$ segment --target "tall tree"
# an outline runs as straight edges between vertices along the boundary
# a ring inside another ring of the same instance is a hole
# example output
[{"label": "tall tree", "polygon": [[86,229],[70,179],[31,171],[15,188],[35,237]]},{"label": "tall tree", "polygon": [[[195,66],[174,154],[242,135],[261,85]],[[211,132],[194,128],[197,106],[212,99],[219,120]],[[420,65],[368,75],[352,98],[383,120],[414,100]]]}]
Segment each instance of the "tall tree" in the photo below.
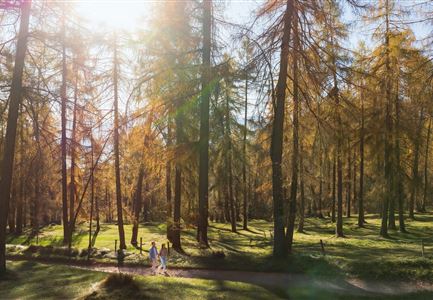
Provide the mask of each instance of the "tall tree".
[{"label": "tall tree", "polygon": [[198,242],[205,247],[209,247],[207,231],[208,225],[208,206],[209,164],[209,105],[211,90],[211,49],[212,5],[212,0],[203,0],[203,17],[202,32],[203,38],[202,61],[201,87],[200,106],[200,128],[199,151],[199,202],[197,236]]},{"label": "tall tree", "polygon": [[0,274],[5,273],[6,269],[6,230],[10,197],[15,150],[15,142],[16,138],[18,114],[23,95],[23,89],[22,82],[27,46],[31,5],[31,0],[23,0],[20,7],[21,13],[20,25],[17,42],[14,68],[9,100],[9,106],[6,133],[4,140],[3,159],[2,158],[0,189]]},{"label": "tall tree", "polygon": [[119,120],[118,97],[118,71],[119,63],[118,59],[117,40],[116,34],[114,38],[113,59],[113,78],[114,100],[114,126],[113,130],[114,134],[114,147],[115,169],[115,178],[116,194],[117,216],[117,220],[119,235],[119,249],[126,249],[125,234],[124,232],[123,219],[122,196],[121,185],[120,164],[119,143]]},{"label": "tall tree", "polygon": [[66,133],[67,119],[66,115],[67,111],[67,74],[66,51],[66,6],[64,5],[62,6],[61,35],[62,39],[61,43],[62,47],[62,79],[60,92],[61,100],[61,175],[62,197],[63,225],[63,243],[66,244],[70,243],[68,239],[70,238],[69,231],[72,231],[72,228],[69,230],[67,192],[68,194],[67,185],[67,135]]}]

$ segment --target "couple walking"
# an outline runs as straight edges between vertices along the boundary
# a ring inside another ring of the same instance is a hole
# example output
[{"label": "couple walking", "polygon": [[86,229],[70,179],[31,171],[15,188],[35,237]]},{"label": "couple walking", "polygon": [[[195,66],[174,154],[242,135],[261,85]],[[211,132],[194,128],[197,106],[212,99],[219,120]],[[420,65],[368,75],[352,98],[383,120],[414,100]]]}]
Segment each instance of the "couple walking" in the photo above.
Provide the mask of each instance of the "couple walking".
[{"label": "couple walking", "polygon": [[[161,248],[159,252],[158,251],[154,241],[151,243],[151,247],[149,251],[149,258],[151,262],[152,270],[152,274],[154,275],[162,269],[165,275],[166,274],[167,276],[166,268],[167,270],[167,264],[168,250],[164,244],[161,245]],[[158,256],[160,260],[160,264],[158,267]]]}]

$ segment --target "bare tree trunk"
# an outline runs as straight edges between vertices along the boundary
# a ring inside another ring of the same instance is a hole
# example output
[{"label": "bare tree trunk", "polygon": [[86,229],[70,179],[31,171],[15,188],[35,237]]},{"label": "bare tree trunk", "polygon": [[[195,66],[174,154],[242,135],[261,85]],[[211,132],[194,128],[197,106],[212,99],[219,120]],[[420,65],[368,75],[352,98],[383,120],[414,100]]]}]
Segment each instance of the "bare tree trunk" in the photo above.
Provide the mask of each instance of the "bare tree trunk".
[{"label": "bare tree trunk", "polygon": [[358,212],[358,225],[359,227],[363,227],[365,222],[364,209],[364,148],[365,130],[364,125],[365,127],[364,121],[365,123],[364,117],[365,119],[364,110],[364,101],[363,94],[361,91],[361,115],[360,138],[360,167],[359,189]]},{"label": "bare tree trunk", "polygon": [[19,155],[20,159],[19,166],[19,182],[17,202],[16,223],[16,235],[21,235],[23,228],[23,205],[25,201],[24,199],[25,195],[24,190],[24,160],[25,162],[24,155],[24,120],[21,121],[20,128],[20,140]]},{"label": "bare tree trunk", "polygon": [[0,184],[0,274],[5,273],[6,269],[6,227],[9,205],[11,186],[13,174],[13,170],[18,114],[20,104],[22,100],[22,80],[28,36],[30,11],[31,5],[31,0],[23,0],[21,3],[21,15],[20,26],[16,49],[16,54],[9,100],[9,106],[6,133],[4,141],[4,146],[3,157],[0,176],[1,179]]},{"label": "bare tree trunk", "polygon": [[[171,237],[172,232],[172,228],[170,228],[174,225],[171,223],[172,217],[172,197],[171,176],[171,170],[172,168],[171,163],[171,159],[167,157],[166,166],[166,190],[167,212],[167,239],[171,242],[173,242],[172,235]],[[170,150],[171,144],[171,124],[170,120],[168,120],[167,125],[167,150]]]},{"label": "bare tree trunk", "polygon": [[247,155],[246,151],[247,139],[247,129],[248,123],[247,119],[248,115],[248,73],[249,72],[245,71],[245,91],[244,114],[244,121],[243,144],[243,158],[244,158],[242,171],[243,187],[243,229],[246,230],[248,229],[248,196],[247,177],[246,173],[247,165]]},{"label": "bare tree trunk", "polygon": [[90,204],[90,208],[89,227],[88,246],[87,259],[91,258],[90,257],[92,246],[92,225],[93,221],[94,205],[94,177],[94,143],[92,135],[91,138],[91,166],[90,170],[91,182],[91,187]]},{"label": "bare tree trunk", "polygon": [[425,152],[424,174],[424,189],[422,205],[422,211],[426,213],[426,206],[428,190],[428,166],[429,152],[429,148],[431,132],[431,127],[432,123],[431,116],[429,119],[427,135],[426,141]]},{"label": "bare tree trunk", "polygon": [[211,38],[212,16],[212,0],[203,0],[203,25],[202,29],[203,39],[202,65],[201,86],[200,120],[199,160],[199,209],[197,233],[197,239],[200,244],[205,247],[209,247],[207,230],[208,226],[208,183],[209,161],[209,109],[210,95],[211,69]]},{"label": "bare tree trunk", "polygon": [[423,125],[424,113],[423,108],[421,108],[418,124],[416,131],[414,143],[414,154],[412,168],[412,175],[411,194],[409,206],[409,218],[414,219],[414,209],[416,204],[418,212],[420,209],[417,199],[419,180],[419,174],[418,170],[419,162],[419,157],[421,138],[422,129]]},{"label": "bare tree trunk", "polygon": [[347,168],[346,187],[346,214],[347,218],[350,218],[351,216],[351,178],[352,180],[351,171],[352,166],[351,155],[351,148],[350,141],[349,139],[348,144]]},{"label": "bare tree trunk", "polygon": [[289,49],[289,45],[293,11],[293,0],[287,0],[285,13],[283,18],[283,35],[281,43],[280,66],[279,75],[276,90],[274,111],[271,141],[270,154],[272,162],[272,179],[273,201],[274,234],[273,257],[285,257],[287,253],[284,228],[284,204],[282,170],[282,160],[283,140],[285,101],[286,96]]},{"label": "bare tree trunk", "polygon": [[[75,77],[76,77],[75,81],[74,94],[73,114],[72,127],[71,137],[70,154],[71,158],[70,175],[70,180],[69,193],[70,191],[69,200],[69,220],[72,220],[74,217],[74,211],[76,194],[75,175],[75,167],[76,161],[75,163],[76,155],[75,147],[76,139],[76,134],[77,112],[78,88],[78,72],[76,72]],[[74,228],[69,224],[70,235],[68,239],[71,239]]]},{"label": "bare tree trunk", "polygon": [[334,224],[336,221],[336,160],[337,162],[336,155],[335,151],[334,149],[333,160],[333,164],[332,183],[332,197],[331,216],[331,220]]},{"label": "bare tree trunk", "polygon": [[292,167],[291,186],[287,229],[286,236],[288,251],[290,255],[292,252],[293,236],[295,224],[297,200],[298,180],[299,158],[299,122],[300,104],[298,78],[299,74],[298,63],[299,56],[298,56],[300,48],[299,46],[298,17],[297,4],[295,4],[294,8],[293,27],[294,50],[293,55],[293,126],[293,138],[292,161]]},{"label": "bare tree trunk", "polygon": [[305,209],[305,203],[304,182],[304,174],[303,155],[304,151],[303,150],[302,142],[300,142],[300,148],[301,148],[299,160],[300,176],[300,205],[299,210],[300,208],[299,217],[300,217],[297,231],[300,233],[304,233]]},{"label": "bare tree trunk", "polygon": [[[337,209],[336,232],[336,237],[344,237],[343,228],[343,187],[342,154],[342,138],[343,134],[342,130],[341,111],[339,95],[337,76],[337,68],[335,54],[334,52],[332,57],[333,79],[333,85],[334,83],[332,94],[335,100],[337,128],[336,133],[336,162],[337,184]],[[333,48],[333,37],[331,34],[331,41]]]},{"label": "bare tree trunk", "polygon": [[16,184],[12,184],[12,193],[10,201],[10,205],[8,215],[8,219],[9,233],[15,233],[15,221],[16,207],[17,197]]},{"label": "bare tree trunk", "polygon": [[117,37],[115,37],[114,44],[113,71],[113,77],[114,99],[114,146],[115,168],[116,199],[117,213],[117,219],[119,235],[119,249],[126,249],[125,236],[123,222],[122,196],[121,191],[120,168],[119,140],[119,123],[118,100],[118,72],[117,41]]},{"label": "bare tree trunk", "polygon": [[234,201],[233,188],[233,182],[232,159],[232,154],[231,131],[230,122],[229,99],[227,94],[226,96],[225,119],[225,124],[226,128],[225,135],[225,140],[227,148],[226,157],[227,161],[228,183],[227,190],[228,188],[228,195],[230,210],[230,216],[231,228],[232,232],[237,232],[236,223],[237,218],[236,217],[236,209]]},{"label": "bare tree trunk", "polygon": [[144,167],[142,164],[139,169],[135,194],[133,205],[133,214],[134,212],[133,220],[133,224],[131,242],[132,245],[136,246],[137,244],[138,233],[140,217],[140,213],[142,208],[142,190],[144,174]]},{"label": "bare tree trunk", "polygon": [[37,147],[35,163],[35,191],[34,189],[35,194],[33,203],[33,207],[31,216],[32,222],[32,235],[34,236],[38,234],[39,230],[39,214],[41,199],[41,185],[40,180],[43,173],[42,170],[43,166],[42,157],[42,151],[40,137],[39,119],[38,116],[39,111],[39,107],[35,107],[37,108],[33,110],[34,134]]},{"label": "bare tree trunk", "polygon": [[353,152],[353,200],[352,202],[355,213],[357,213],[357,206],[356,206],[358,194],[357,193],[357,159],[356,155],[357,155],[356,147]]},{"label": "bare tree trunk", "polygon": [[67,76],[66,53],[66,31],[65,22],[66,18],[65,11],[65,7],[63,7],[62,16],[62,80],[60,93],[61,95],[61,176],[62,198],[63,220],[63,243],[66,245],[71,243],[73,229],[69,227],[68,214],[67,191],[67,137],[66,132],[67,120],[66,116],[67,104]]},{"label": "bare tree trunk", "polygon": [[[182,252],[180,235],[181,229],[181,223],[180,225],[181,217],[181,204],[182,182],[182,168],[179,161],[176,159],[175,172],[175,192],[174,203],[173,222],[173,226],[172,239],[173,247],[177,252]],[[176,139],[178,145],[182,143],[182,121],[180,116],[177,116],[176,125],[177,136]]]},{"label": "bare tree trunk", "polygon": [[392,112],[391,105],[390,64],[389,54],[390,50],[389,43],[389,2],[386,0],[385,24],[386,24],[385,42],[386,52],[385,62],[386,72],[385,84],[386,94],[385,123],[384,168],[384,175],[386,182],[385,194],[382,205],[382,217],[380,235],[384,237],[388,237],[388,211],[390,199],[393,197],[392,162],[391,156],[392,152],[392,146],[391,142],[392,132]]},{"label": "bare tree trunk", "polygon": [[322,209],[323,188],[323,156],[322,139],[320,131],[320,128],[319,131],[319,139],[320,137],[319,146],[319,186],[318,205],[318,216],[319,218],[323,218]]}]

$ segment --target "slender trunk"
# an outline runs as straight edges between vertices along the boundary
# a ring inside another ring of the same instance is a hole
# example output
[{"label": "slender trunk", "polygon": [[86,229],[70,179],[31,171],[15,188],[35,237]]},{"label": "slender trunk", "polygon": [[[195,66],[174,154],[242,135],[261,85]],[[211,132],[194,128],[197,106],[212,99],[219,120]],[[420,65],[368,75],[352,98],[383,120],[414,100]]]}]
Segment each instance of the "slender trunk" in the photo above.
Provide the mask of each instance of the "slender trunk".
[{"label": "slender trunk", "polygon": [[62,198],[63,220],[63,244],[70,244],[72,237],[72,228],[69,228],[68,214],[67,191],[67,137],[66,132],[67,120],[66,116],[67,106],[67,76],[66,53],[66,31],[65,22],[66,18],[65,11],[65,7],[63,7],[62,24],[62,81],[60,95],[61,93],[61,182]]},{"label": "slender trunk", "polygon": [[91,258],[90,257],[92,246],[92,227],[94,208],[94,174],[92,174],[94,172],[93,168],[94,164],[94,143],[92,135],[91,137],[91,167],[90,169],[91,175],[90,173],[91,179],[91,187],[90,204],[90,208],[89,227],[88,246],[87,259]]},{"label": "slender trunk", "polygon": [[318,216],[319,218],[323,218],[322,209],[323,186],[323,157],[322,140],[320,130],[319,128],[319,136],[320,140],[319,145],[319,186],[318,205]]},{"label": "slender trunk", "polygon": [[360,139],[360,164],[359,169],[360,167],[359,189],[358,212],[358,225],[359,227],[363,227],[365,222],[364,211],[364,141],[365,137],[364,118],[364,102],[363,95],[361,92],[361,116]]},{"label": "slender trunk", "polygon": [[424,189],[422,207],[422,211],[426,213],[426,206],[428,190],[428,166],[429,152],[429,148],[431,132],[431,127],[432,123],[431,116],[429,119],[427,135],[426,141],[425,152],[424,172]]},{"label": "slender trunk", "polygon": [[357,213],[357,206],[356,206],[358,194],[357,193],[357,159],[356,154],[357,156],[357,152],[355,149],[353,152],[353,200],[352,202],[355,213]]},{"label": "slender trunk", "polygon": [[200,244],[205,247],[209,247],[207,229],[208,231],[208,190],[209,154],[209,106],[211,90],[211,38],[212,16],[212,0],[203,0],[203,25],[202,29],[203,39],[202,64],[201,87],[200,120],[199,160],[199,209],[197,233],[197,239]]},{"label": "slender trunk", "polygon": [[293,130],[293,138],[292,161],[292,167],[291,186],[289,207],[287,231],[286,236],[288,251],[290,255],[292,252],[293,236],[295,224],[297,200],[298,180],[299,158],[299,122],[300,104],[298,84],[298,80],[299,72],[298,67],[299,51],[300,49],[299,44],[298,21],[297,3],[294,7],[293,28],[294,47],[293,58]]},{"label": "slender trunk", "polygon": [[41,199],[41,192],[40,194],[41,186],[40,180],[41,178],[43,165],[42,156],[42,151],[40,137],[39,119],[38,116],[39,109],[40,108],[36,107],[35,112],[36,112],[33,117],[34,127],[34,133],[35,139],[37,146],[35,164],[35,192],[33,204],[32,215],[32,235],[34,236],[38,234],[39,230],[39,214]]},{"label": "slender trunk", "polygon": [[1,179],[0,184],[0,274],[6,273],[6,226],[8,214],[11,186],[13,174],[13,169],[18,115],[23,92],[22,81],[29,27],[29,21],[31,4],[31,0],[23,0],[21,3],[21,14],[20,25],[16,49],[16,54],[9,100],[9,106],[6,131],[6,135],[4,141],[3,157],[0,176]]},{"label": "slender trunk", "polygon": [[181,223],[180,225],[181,217],[181,203],[182,181],[182,171],[180,163],[176,160],[175,171],[175,194],[174,201],[173,224],[173,229],[172,238],[173,248],[180,252],[182,251],[181,244]]},{"label": "slender trunk", "polygon": [[247,139],[247,128],[248,124],[247,120],[248,114],[248,74],[245,70],[245,91],[244,114],[244,121],[243,144],[243,160],[244,158],[242,171],[243,187],[243,229],[246,230],[248,229],[248,196],[247,177],[246,173],[247,165],[247,155],[246,151]]},{"label": "slender trunk", "polygon": [[305,203],[304,182],[304,174],[303,157],[303,153],[304,153],[303,149],[302,142],[300,142],[300,148],[301,148],[299,160],[300,178],[300,192],[299,221],[298,227],[297,231],[300,233],[304,233]]},{"label": "slender trunk", "polygon": [[117,41],[117,37],[115,37],[114,44],[113,71],[113,77],[114,99],[114,145],[115,167],[115,175],[116,195],[117,215],[117,219],[119,235],[119,249],[126,249],[125,236],[123,222],[122,199],[121,191],[120,168],[119,140],[119,123],[118,100],[118,72]]},{"label": "slender trunk", "polygon": [[227,161],[228,183],[227,190],[228,188],[228,195],[230,210],[230,216],[231,228],[232,232],[237,232],[236,223],[236,210],[234,197],[233,190],[233,183],[232,160],[232,149],[231,136],[230,115],[229,98],[227,94],[226,96],[225,119],[225,127],[226,125],[225,137],[227,149],[226,156]]},{"label": "slender trunk", "polygon": [[137,241],[138,237],[138,233],[140,217],[140,214],[142,206],[142,190],[144,174],[144,167],[142,164],[139,169],[139,173],[138,175],[136,188],[135,195],[133,203],[133,226],[132,231],[131,244],[135,246],[139,243]]},{"label": "slender trunk", "polygon": [[417,199],[418,192],[419,178],[418,165],[419,167],[419,157],[421,136],[423,124],[424,114],[422,107],[420,114],[417,129],[415,136],[414,143],[414,154],[412,168],[412,175],[411,194],[409,206],[409,218],[414,219],[414,208],[416,203],[417,211],[420,211],[419,206]]},{"label": "slender trunk", "polygon": [[281,43],[280,64],[279,74],[276,91],[275,99],[270,152],[272,163],[272,180],[273,202],[274,234],[273,257],[285,257],[287,253],[284,228],[284,204],[282,170],[282,159],[283,141],[284,119],[288,64],[290,35],[291,29],[293,10],[293,0],[287,0],[284,16],[283,35]]},{"label": "slender trunk", "polygon": [[332,197],[331,216],[331,220],[334,224],[336,221],[336,160],[336,155],[334,150],[333,160],[332,181]]},{"label": "slender trunk", "polygon": [[18,190],[19,188],[19,194],[17,198],[16,224],[16,235],[21,235],[23,228],[23,206],[25,194],[24,191],[24,161],[25,163],[24,154],[24,118],[20,125],[20,138],[19,157],[20,159],[19,164],[19,185]]},{"label": "slender trunk", "polygon": [[[76,139],[76,134],[77,112],[78,88],[78,72],[76,72],[75,77],[74,95],[73,114],[72,126],[71,139],[70,149],[71,163],[70,170],[69,201],[69,220],[72,220],[74,216],[74,211],[76,194],[75,175],[75,167],[76,161],[75,163],[76,155],[75,147]],[[74,228],[69,223],[69,228],[70,234],[69,238],[71,239]]]},{"label": "slender trunk", "polygon": [[351,177],[352,179],[351,172],[352,165],[351,156],[351,150],[350,139],[348,145],[347,167],[346,190],[346,214],[347,218],[350,218],[351,216]]},{"label": "slender trunk", "polygon": [[[166,190],[167,212],[167,238],[170,242],[174,242],[172,240],[171,232],[172,234],[172,228],[171,228],[173,224],[171,223],[172,217],[172,198],[171,177],[171,159],[167,157],[166,166]],[[172,122],[168,121],[167,128],[167,149],[169,152],[171,145],[171,123]]]},{"label": "slender trunk", "polygon": [[[95,237],[99,232],[100,230],[100,213],[99,202],[99,198],[97,195],[95,198],[95,203],[96,221],[96,230],[94,234]],[[92,245],[94,246],[95,242],[95,240],[94,238]]]},{"label": "slender trunk", "polygon": [[385,60],[386,73],[385,76],[386,101],[385,114],[385,132],[384,155],[384,175],[386,183],[386,187],[382,205],[382,217],[380,235],[384,237],[388,237],[388,209],[390,200],[393,196],[392,161],[391,157],[392,151],[391,136],[392,138],[392,116],[391,101],[390,68],[389,26],[389,2],[386,0],[385,25],[386,23],[385,44],[386,49]]},{"label": "slender trunk", "polygon": [[16,186],[14,183],[12,186],[12,193],[10,201],[10,205],[8,215],[8,219],[9,233],[15,233],[15,220],[17,196]]},{"label": "slender trunk", "polygon": [[[173,247],[177,252],[183,252],[181,245],[181,211],[182,189],[182,167],[180,158],[176,156],[175,161],[175,181],[174,200],[173,211],[172,234],[171,232]],[[176,146],[178,150],[183,146],[184,140],[183,124],[184,120],[183,112],[180,109],[176,114],[175,118],[176,132]]]},{"label": "slender trunk", "polygon": [[[336,237],[344,237],[343,230],[343,182],[342,159],[342,140],[343,134],[342,129],[341,112],[337,76],[336,54],[334,52],[332,56],[333,80],[333,85],[334,83],[332,94],[335,100],[337,128],[336,133],[336,162],[337,184],[337,209],[336,232]],[[333,47],[333,35],[331,35],[331,43]]]}]

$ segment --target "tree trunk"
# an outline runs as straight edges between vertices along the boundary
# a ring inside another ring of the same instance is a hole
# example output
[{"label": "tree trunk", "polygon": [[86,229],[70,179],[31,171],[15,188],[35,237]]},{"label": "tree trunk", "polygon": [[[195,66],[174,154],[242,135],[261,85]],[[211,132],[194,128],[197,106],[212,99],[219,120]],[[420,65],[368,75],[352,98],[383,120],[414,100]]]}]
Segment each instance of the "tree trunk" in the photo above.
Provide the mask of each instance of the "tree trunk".
[{"label": "tree trunk", "polygon": [[8,215],[8,219],[9,233],[13,234],[14,232],[15,234],[15,220],[17,196],[16,186],[14,183],[12,186],[12,193],[10,201],[10,205]]},{"label": "tree trunk", "polygon": [[298,66],[298,56],[300,48],[299,45],[298,20],[297,3],[294,7],[293,28],[294,47],[293,58],[293,138],[292,161],[292,166],[291,186],[287,229],[286,236],[288,251],[290,255],[292,252],[293,236],[295,224],[297,200],[298,180],[299,158],[299,122],[300,104],[298,80],[299,73]]},{"label": "tree trunk", "polygon": [[87,259],[89,260],[91,252],[92,246],[92,225],[93,221],[94,205],[94,174],[92,174],[94,171],[93,167],[94,165],[94,143],[92,135],[91,137],[91,166],[90,171],[91,181],[91,185],[90,206],[89,227],[88,246]]},{"label": "tree trunk", "polygon": [[66,116],[67,104],[67,77],[66,54],[66,34],[65,21],[66,17],[65,13],[65,7],[63,7],[62,22],[62,80],[60,92],[61,98],[61,182],[62,198],[63,220],[63,244],[69,244],[71,243],[70,239],[72,239],[72,228],[69,228],[68,214],[67,191],[67,137],[66,132],[67,120]]},{"label": "tree trunk", "polygon": [[420,212],[419,205],[417,199],[418,192],[419,178],[418,165],[419,167],[419,157],[421,138],[422,129],[423,125],[424,113],[422,107],[420,114],[417,129],[415,136],[414,143],[414,154],[412,168],[412,175],[411,194],[409,206],[409,218],[414,219],[414,210],[415,204]]},{"label": "tree trunk", "polygon": [[425,152],[424,174],[424,189],[422,207],[422,211],[426,213],[426,206],[428,190],[428,166],[429,152],[429,148],[431,132],[431,122],[432,124],[431,117],[429,119],[427,135],[426,141]]},{"label": "tree trunk", "polygon": [[181,218],[181,203],[182,181],[182,171],[180,163],[176,160],[175,171],[175,194],[174,201],[173,224],[173,228],[172,239],[173,247],[176,251],[180,252],[182,251],[180,234],[181,230],[181,226],[180,222]]},{"label": "tree trunk", "polygon": [[319,218],[323,218],[322,209],[323,188],[323,157],[322,140],[320,130],[319,128],[319,136],[320,140],[319,145],[319,186],[318,205],[318,216]]},{"label": "tree trunk", "polygon": [[17,200],[16,223],[16,235],[21,235],[23,228],[23,204],[25,203],[24,182],[24,160],[25,162],[24,155],[24,118],[20,125],[20,140],[19,155],[20,159],[19,176],[19,185],[18,189],[19,189]]},{"label": "tree trunk", "polygon": [[360,165],[359,188],[358,211],[358,225],[359,227],[363,227],[365,222],[364,211],[364,148],[365,130],[364,125],[365,127],[364,121],[365,123],[364,116],[364,101],[362,91],[361,93],[361,116],[360,139]]},{"label": "tree trunk", "polygon": [[248,229],[248,196],[247,177],[246,173],[247,165],[247,155],[246,151],[247,139],[247,128],[248,124],[247,120],[248,114],[248,73],[249,72],[245,71],[245,91],[244,114],[244,121],[243,144],[243,158],[244,158],[242,170],[243,188],[243,229],[246,230]]},{"label": "tree trunk", "polygon": [[9,106],[7,122],[6,135],[4,141],[4,147],[2,164],[1,168],[0,195],[0,274],[5,273],[6,269],[6,227],[9,205],[11,186],[13,174],[13,170],[18,114],[20,104],[22,100],[22,81],[25,58],[27,47],[27,42],[29,26],[29,21],[31,4],[31,0],[23,0],[21,3],[21,16],[20,25],[16,49],[16,54],[9,100]]},{"label": "tree trunk", "polygon": [[137,246],[138,242],[137,243],[139,224],[140,218],[140,214],[142,207],[142,190],[144,174],[144,167],[142,164],[139,169],[139,173],[138,175],[136,188],[135,195],[133,203],[133,224],[131,242],[132,245]]},{"label": "tree trunk", "polygon": [[356,158],[357,153],[356,148],[353,152],[353,200],[352,202],[355,213],[357,213],[357,206],[356,206],[358,194],[357,193],[357,156]]},{"label": "tree trunk", "polygon": [[385,63],[386,71],[385,78],[386,100],[385,115],[385,126],[384,159],[384,176],[386,183],[385,194],[383,198],[382,209],[382,217],[380,233],[381,237],[388,237],[388,209],[390,200],[393,196],[392,163],[391,155],[392,151],[391,136],[392,138],[392,114],[391,103],[390,66],[390,62],[389,32],[389,5],[388,0],[386,0],[385,25],[386,25],[385,42],[386,52]]},{"label": "tree trunk", "polygon": [[225,119],[225,124],[226,128],[225,133],[225,142],[227,147],[226,156],[227,164],[228,180],[228,184],[226,188],[228,189],[228,197],[230,212],[231,232],[237,232],[236,223],[237,220],[236,215],[236,210],[234,197],[233,190],[233,182],[232,159],[232,149],[231,136],[230,115],[229,98],[227,94],[226,96]]},{"label": "tree trunk", "polygon": [[203,39],[202,65],[201,84],[200,122],[199,158],[199,209],[197,233],[198,242],[205,247],[209,247],[207,230],[208,226],[208,183],[209,161],[209,106],[211,89],[210,85],[211,81],[211,38],[212,16],[212,0],[203,0],[203,25],[202,29]]},{"label": "tree trunk", "polygon": [[[335,100],[337,128],[336,133],[336,160],[337,182],[337,209],[336,232],[336,237],[344,237],[343,230],[343,182],[342,159],[342,142],[343,134],[341,116],[341,111],[337,78],[337,68],[335,54],[334,52],[332,57],[333,79],[333,85],[334,83],[332,94]],[[332,47],[334,47],[333,42],[333,36],[331,36]]]},{"label": "tree trunk", "polygon": [[284,119],[288,64],[290,35],[293,11],[293,0],[287,0],[284,16],[283,35],[281,43],[280,66],[279,75],[276,90],[271,142],[270,153],[272,164],[272,180],[273,202],[274,234],[273,257],[285,257],[287,253],[284,228],[284,204],[282,170],[282,159],[283,141]]},{"label": "tree trunk", "polygon": [[300,148],[301,148],[299,160],[300,178],[300,194],[299,219],[300,217],[297,231],[300,233],[304,233],[305,203],[304,182],[304,174],[303,157],[303,153],[304,153],[303,149],[302,142],[300,142]]},{"label": "tree trunk", "polygon": [[336,151],[334,150],[333,160],[332,183],[332,197],[331,216],[331,220],[334,224],[336,221],[336,161],[337,163],[336,155]]},{"label": "tree trunk", "polygon": [[346,188],[346,214],[347,218],[350,218],[351,216],[351,178],[352,180],[351,171],[352,167],[351,154],[351,148],[350,141],[349,139],[348,144],[347,169]]},{"label": "tree trunk", "polygon": [[115,174],[116,196],[117,215],[117,219],[119,235],[119,249],[126,249],[125,236],[123,222],[122,200],[121,189],[120,166],[119,141],[119,123],[118,100],[118,72],[117,41],[117,37],[115,37],[114,44],[113,71],[113,77],[114,99],[114,145],[115,167]]},{"label": "tree trunk", "polygon": [[[171,177],[171,158],[167,158],[166,167],[166,190],[167,212],[167,239],[171,242],[173,242],[172,236],[171,236],[173,223],[171,223],[172,217],[172,198]],[[168,120],[167,125],[167,150],[170,150],[171,144],[171,124],[170,120]]]},{"label": "tree trunk", "polygon": [[[69,220],[72,220],[74,217],[74,211],[76,194],[75,175],[75,165],[76,153],[75,149],[76,137],[77,110],[78,90],[78,72],[76,72],[75,77],[76,77],[75,81],[74,94],[73,115],[72,126],[71,139],[70,150],[71,162],[70,171],[69,202]],[[70,234],[69,238],[71,240],[74,229],[69,223]]]}]

